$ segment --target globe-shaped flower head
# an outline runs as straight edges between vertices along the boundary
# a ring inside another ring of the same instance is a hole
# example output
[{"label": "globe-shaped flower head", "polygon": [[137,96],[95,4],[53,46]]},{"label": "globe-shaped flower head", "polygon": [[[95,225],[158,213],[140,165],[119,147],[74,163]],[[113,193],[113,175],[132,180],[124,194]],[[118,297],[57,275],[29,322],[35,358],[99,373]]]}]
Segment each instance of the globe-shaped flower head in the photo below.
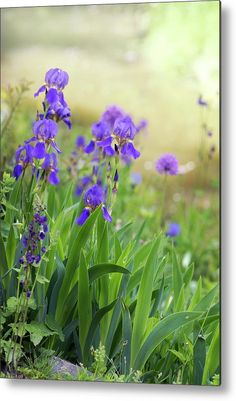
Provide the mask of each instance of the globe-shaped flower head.
[{"label": "globe-shaped flower head", "polygon": [[180,233],[180,225],[177,223],[173,223],[175,222],[168,224],[168,228],[166,232],[166,236],[171,237],[175,237],[179,235]]},{"label": "globe-shaped flower head", "polygon": [[170,154],[165,154],[161,156],[156,163],[156,169],[160,174],[173,175],[177,175],[178,173],[178,161],[174,155]]}]

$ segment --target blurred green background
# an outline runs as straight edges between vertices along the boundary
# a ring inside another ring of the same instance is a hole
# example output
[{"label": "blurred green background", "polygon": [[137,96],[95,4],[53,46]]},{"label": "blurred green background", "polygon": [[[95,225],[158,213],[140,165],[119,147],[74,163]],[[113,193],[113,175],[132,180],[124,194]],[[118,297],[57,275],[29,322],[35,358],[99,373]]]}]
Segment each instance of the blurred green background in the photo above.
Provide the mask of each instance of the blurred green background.
[{"label": "blurred green background", "polygon": [[[182,165],[195,160],[200,141],[202,117],[214,134],[209,141],[209,146],[214,144],[218,151],[219,127],[219,1],[202,1],[195,2],[144,4],[19,8],[2,10],[1,21],[1,53],[2,67],[1,74],[2,86],[18,84],[21,79],[32,81],[31,90],[25,95],[24,104],[29,116],[22,125],[25,130],[30,130],[36,108],[40,109],[40,99],[35,100],[32,95],[43,82],[45,73],[49,68],[59,67],[69,72],[70,82],[65,91],[65,96],[72,110],[74,126],[71,136],[71,144],[80,130],[76,125],[87,126],[97,119],[108,105],[116,103],[132,114],[136,121],[145,117],[149,122],[148,133],[141,138],[139,146],[142,151],[142,156],[135,164],[135,169],[148,173],[152,170],[154,161],[164,152],[174,152]],[[200,93],[209,103],[208,111],[202,116],[203,109],[196,105]],[[214,177],[218,174],[218,158],[217,153],[211,165],[211,172]],[[21,131],[16,133],[17,145],[30,133]],[[194,171],[188,176],[191,183],[195,176]]]}]

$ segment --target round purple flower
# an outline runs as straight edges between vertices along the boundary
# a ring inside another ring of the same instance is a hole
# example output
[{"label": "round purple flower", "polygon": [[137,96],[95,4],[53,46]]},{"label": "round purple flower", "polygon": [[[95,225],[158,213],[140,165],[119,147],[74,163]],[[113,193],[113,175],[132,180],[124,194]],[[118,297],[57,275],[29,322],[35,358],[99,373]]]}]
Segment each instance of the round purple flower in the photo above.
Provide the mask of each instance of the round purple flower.
[{"label": "round purple flower", "polygon": [[180,233],[180,225],[177,223],[170,223],[168,226],[168,230],[166,232],[166,236],[171,237],[175,237],[179,235]]},{"label": "round purple flower", "polygon": [[156,169],[160,174],[173,175],[177,175],[178,171],[178,161],[174,155],[170,154],[163,154],[156,163]]},{"label": "round purple flower", "polygon": [[68,73],[58,68],[52,68],[47,72],[45,76],[45,80],[46,84],[50,87],[55,87],[59,90],[64,89],[64,87],[68,84],[69,80],[69,76]]}]

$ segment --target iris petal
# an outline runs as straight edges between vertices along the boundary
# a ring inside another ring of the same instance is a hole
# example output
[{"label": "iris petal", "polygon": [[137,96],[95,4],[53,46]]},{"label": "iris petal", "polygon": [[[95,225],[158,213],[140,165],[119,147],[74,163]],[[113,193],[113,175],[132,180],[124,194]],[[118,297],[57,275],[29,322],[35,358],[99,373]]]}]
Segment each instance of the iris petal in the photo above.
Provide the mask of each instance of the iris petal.
[{"label": "iris petal", "polygon": [[85,150],[84,148],[85,153],[89,154],[93,152],[95,147],[95,142],[92,140],[85,148]]},{"label": "iris petal", "polygon": [[46,153],[45,148],[45,144],[42,142],[38,142],[35,147],[33,152],[33,156],[37,159],[42,159],[44,158]]},{"label": "iris petal", "polygon": [[23,170],[23,166],[21,164],[17,164],[14,168],[13,173],[13,175],[17,180],[21,174]]},{"label": "iris petal", "polygon": [[109,213],[105,206],[102,206],[102,210],[104,219],[110,222],[112,222],[112,218]]},{"label": "iris petal", "polygon": [[80,215],[76,220],[76,222],[77,224],[82,226],[88,218],[90,215],[90,210],[87,208],[85,208]]},{"label": "iris petal", "polygon": [[58,185],[60,181],[58,176],[56,172],[57,171],[51,171],[48,177],[48,180],[50,184],[54,185]]},{"label": "iris petal", "polygon": [[46,86],[44,85],[40,87],[37,92],[34,93],[34,97],[37,97],[40,93],[45,91],[46,90]]}]

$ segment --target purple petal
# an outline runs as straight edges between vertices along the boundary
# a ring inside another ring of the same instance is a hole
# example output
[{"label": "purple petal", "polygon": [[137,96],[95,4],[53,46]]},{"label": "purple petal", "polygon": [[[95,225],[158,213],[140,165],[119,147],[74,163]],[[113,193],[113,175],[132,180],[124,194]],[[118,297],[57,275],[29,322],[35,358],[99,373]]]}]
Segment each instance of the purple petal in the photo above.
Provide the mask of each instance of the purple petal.
[{"label": "purple petal", "polygon": [[42,168],[46,170],[49,170],[50,166],[50,154],[46,154],[45,157],[44,162],[42,164]]},{"label": "purple petal", "polygon": [[35,147],[33,152],[33,156],[37,159],[42,159],[44,158],[46,153],[45,148],[45,144],[42,142],[38,142]]},{"label": "purple petal", "polygon": [[125,143],[122,148],[121,151],[122,154],[125,155],[131,156],[135,159],[136,159],[140,156],[140,152],[136,150],[131,142],[127,142],[129,143]]},{"label": "purple petal", "polygon": [[36,93],[34,93],[34,97],[37,97],[40,93],[45,91],[46,90],[46,86],[44,85],[40,87]]},{"label": "purple petal", "polygon": [[95,143],[92,139],[89,144],[85,147],[84,152],[85,150],[85,153],[89,154],[93,152],[95,147]]},{"label": "purple petal", "polygon": [[54,141],[51,141],[51,144],[54,149],[59,153],[63,153],[62,152],[58,147]]},{"label": "purple petal", "polygon": [[76,220],[76,224],[80,225],[82,226],[88,218],[90,215],[90,210],[87,208],[85,208],[80,215]]},{"label": "purple petal", "polygon": [[102,206],[102,210],[104,219],[110,222],[112,222],[112,218],[108,212],[108,211],[105,206]]},{"label": "purple petal", "polygon": [[58,176],[56,172],[57,171],[51,171],[48,177],[48,180],[50,184],[54,185],[58,185],[60,181]]},{"label": "purple petal", "polygon": [[48,92],[47,93],[46,98],[47,102],[51,105],[53,105],[59,101],[59,98],[57,90],[53,88],[50,88]]},{"label": "purple petal", "polygon": [[81,135],[77,137],[76,142],[76,146],[79,148],[84,148],[86,143],[85,142],[85,138]]},{"label": "purple petal", "polygon": [[64,123],[66,124],[69,129],[73,128],[72,127],[72,124],[70,120],[67,118],[63,118]]},{"label": "purple petal", "polygon": [[114,156],[115,152],[115,150],[110,146],[108,146],[104,148],[104,154],[108,156]]},{"label": "purple petal", "polygon": [[97,146],[102,147],[104,147],[111,146],[113,138],[111,136],[103,140],[99,141],[96,142]]},{"label": "purple petal", "polygon": [[23,170],[23,166],[21,164],[17,164],[14,168],[13,173],[13,175],[16,179],[17,180],[21,174]]}]

